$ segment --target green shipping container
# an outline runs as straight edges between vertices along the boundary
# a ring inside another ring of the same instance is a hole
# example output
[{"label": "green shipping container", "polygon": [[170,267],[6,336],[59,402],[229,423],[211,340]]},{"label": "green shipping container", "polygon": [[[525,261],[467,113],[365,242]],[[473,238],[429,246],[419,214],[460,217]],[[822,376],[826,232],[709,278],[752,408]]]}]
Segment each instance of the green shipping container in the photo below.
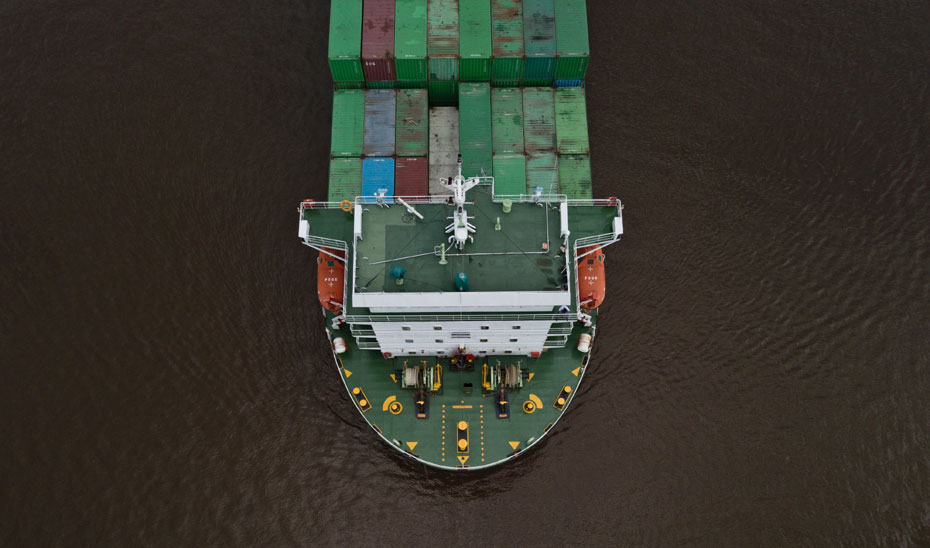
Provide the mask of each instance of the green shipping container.
[{"label": "green shipping container", "polygon": [[428,100],[427,89],[404,89],[398,91],[396,96],[395,141],[396,156],[426,156],[428,152]]},{"label": "green shipping container", "polygon": [[444,106],[453,106],[457,104],[458,94],[459,58],[459,8],[457,0],[428,0],[427,40],[429,101],[431,105]]},{"label": "green shipping container", "polygon": [[364,135],[365,100],[365,91],[360,89],[350,89],[348,90],[335,90],[333,97],[332,126],[331,133],[331,156],[360,157],[363,151]]},{"label": "green shipping container", "polygon": [[427,37],[427,54],[430,58],[435,57],[457,57],[459,53],[459,11],[458,0],[428,0]]},{"label": "green shipping container", "polygon": [[523,0],[525,62],[523,71],[522,86],[548,86],[552,84],[554,77],[556,54],[555,23],[553,0]]},{"label": "green shipping container", "polygon": [[459,59],[456,57],[437,57],[428,59],[429,81],[448,81],[457,82],[459,71]]},{"label": "green shipping container", "polygon": [[427,0],[395,0],[395,70],[399,88],[416,87],[425,87],[425,83],[428,78],[427,63]]},{"label": "green shipping container", "polygon": [[460,48],[460,80],[464,82],[483,82],[490,81],[491,73],[491,12],[489,0],[459,0]]},{"label": "green shipping container", "polygon": [[587,68],[590,50],[589,45],[585,0],[555,0],[555,22],[557,55],[554,76],[555,80],[574,79],[584,79]]},{"label": "green shipping container", "polygon": [[338,90],[343,89],[361,89],[365,88],[365,82],[334,82],[334,89]]},{"label": "green shipping container", "polygon": [[523,10],[523,0],[491,0],[492,61],[492,85],[503,87],[515,87],[520,85],[523,71],[524,59]]},{"label": "green shipping container", "polygon": [[570,199],[592,199],[593,194],[592,189],[592,183],[590,163],[590,157],[587,155],[564,155],[559,157],[558,164],[560,190]]},{"label": "green shipping container", "polygon": [[553,88],[542,88],[532,87],[523,89],[523,114],[525,151],[528,153],[547,151],[555,150],[555,121]]},{"label": "green shipping container", "polygon": [[362,8],[362,0],[332,0],[330,12],[329,44],[328,53],[329,64],[334,82],[351,82],[360,83],[364,82],[361,60]]},{"label": "green shipping container", "polygon": [[466,177],[479,176],[483,169],[488,176],[492,174],[492,160],[491,99],[489,83],[459,83],[459,147],[462,158],[462,174]]},{"label": "green shipping container", "polygon": [[534,194],[537,187],[542,188],[543,194],[556,194],[560,193],[559,182],[559,158],[554,151],[528,153],[526,164],[526,180],[527,194]]},{"label": "green shipping container", "polygon": [[454,81],[431,81],[428,82],[428,88],[429,104],[432,106],[455,106],[458,102],[458,82]]},{"label": "green shipping container", "polygon": [[328,193],[328,202],[340,202],[344,200],[354,201],[355,197],[361,195],[362,158],[332,158],[330,165]]},{"label": "green shipping container", "polygon": [[506,155],[493,155],[494,196],[519,196],[526,193],[526,157],[522,154],[510,154]]},{"label": "green shipping container", "polygon": [[561,154],[587,154],[589,150],[589,143],[584,88],[576,87],[567,87],[565,88],[556,88],[554,94],[555,99],[554,104],[555,111],[557,151]]},{"label": "green shipping container", "polygon": [[492,125],[493,145],[492,149],[494,154],[524,154],[523,117],[523,94],[519,88],[493,88],[491,92],[492,114]]}]

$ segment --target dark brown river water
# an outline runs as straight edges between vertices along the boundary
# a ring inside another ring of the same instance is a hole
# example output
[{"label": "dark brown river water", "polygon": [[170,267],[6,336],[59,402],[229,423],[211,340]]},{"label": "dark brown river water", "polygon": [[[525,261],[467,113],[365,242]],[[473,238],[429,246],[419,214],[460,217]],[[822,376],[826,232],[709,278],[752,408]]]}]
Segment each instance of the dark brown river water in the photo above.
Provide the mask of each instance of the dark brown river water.
[{"label": "dark brown river water", "polygon": [[587,87],[596,195],[623,198],[627,236],[608,252],[608,294],[594,359],[574,405],[545,443],[515,462],[486,472],[454,475],[413,466],[376,440],[347,398],[324,346],[314,287],[314,255],[298,244],[296,207],[300,198],[325,196],[331,89],[326,60],[328,1],[7,0],[0,4],[0,434],[0,542],[1,546],[709,546],[925,546],[930,544],[930,6],[924,1],[589,2],[593,55]]}]

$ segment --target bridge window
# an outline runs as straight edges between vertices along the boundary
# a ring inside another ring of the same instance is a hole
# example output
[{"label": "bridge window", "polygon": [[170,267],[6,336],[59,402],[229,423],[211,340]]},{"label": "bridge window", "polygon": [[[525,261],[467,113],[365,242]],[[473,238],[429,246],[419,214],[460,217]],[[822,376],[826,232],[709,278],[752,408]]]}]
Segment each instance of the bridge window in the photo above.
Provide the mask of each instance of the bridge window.
[{"label": "bridge window", "polygon": [[411,329],[411,327],[409,326],[402,326],[402,330],[405,331],[410,331]]},{"label": "bridge window", "polygon": [[512,329],[516,330],[521,329],[521,325],[514,325],[513,324]]},{"label": "bridge window", "polygon": [[434,326],[433,329],[437,331],[441,331],[442,330],[442,326]]},{"label": "bridge window", "polygon": [[438,343],[442,343],[445,342],[441,339],[436,339],[435,342]]},{"label": "bridge window", "polygon": [[518,342],[518,339],[516,338],[512,338],[511,337],[510,342]]},{"label": "bridge window", "polygon": [[414,343],[414,340],[412,339],[406,339],[405,342],[408,343]]},{"label": "bridge window", "polygon": [[489,342],[487,338],[483,338],[479,340],[481,341],[479,342],[485,343]]},{"label": "bridge window", "polygon": [[481,330],[488,330],[491,328],[487,325],[482,325],[481,328]]}]

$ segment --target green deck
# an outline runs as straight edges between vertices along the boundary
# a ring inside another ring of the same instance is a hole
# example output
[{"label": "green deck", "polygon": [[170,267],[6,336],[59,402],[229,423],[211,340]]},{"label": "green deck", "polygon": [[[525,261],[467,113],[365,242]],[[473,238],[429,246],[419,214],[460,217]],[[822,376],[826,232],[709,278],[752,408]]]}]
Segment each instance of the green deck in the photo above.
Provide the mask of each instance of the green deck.
[{"label": "green deck", "polygon": [[[560,273],[565,263],[554,259],[559,243],[559,209],[541,207],[531,203],[514,203],[510,214],[503,214],[501,206],[492,202],[488,185],[471,190],[469,196],[475,203],[465,206],[477,230],[473,243],[466,244],[465,255],[454,249],[446,249],[447,265],[440,265],[434,250],[443,243],[449,244],[445,228],[450,222],[451,206],[444,204],[422,204],[415,207],[426,219],[414,221],[404,208],[367,206],[362,217],[362,239],[358,244],[357,290],[372,292],[415,292],[456,291],[453,278],[457,272],[466,272],[472,291],[556,291],[566,281]],[[398,285],[387,274],[395,264],[407,270],[404,285]],[[499,216],[502,230],[495,231],[495,222]],[[556,252],[543,252],[543,242]],[[512,255],[480,255],[486,253],[512,253]],[[505,275],[519,271],[520,276]],[[522,186],[516,194],[522,194]]]}]

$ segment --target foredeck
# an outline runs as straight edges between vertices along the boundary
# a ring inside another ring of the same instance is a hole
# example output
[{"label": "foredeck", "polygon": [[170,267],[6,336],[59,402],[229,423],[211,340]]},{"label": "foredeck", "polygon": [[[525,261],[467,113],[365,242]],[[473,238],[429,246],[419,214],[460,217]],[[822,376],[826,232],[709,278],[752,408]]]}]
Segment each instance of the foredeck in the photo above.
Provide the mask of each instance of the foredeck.
[{"label": "foredeck", "polygon": [[[375,431],[401,453],[436,467],[454,469],[487,467],[510,459],[539,442],[566,411],[575,394],[586,369],[589,355],[579,352],[574,345],[581,333],[593,331],[576,322],[569,337],[570,344],[562,348],[550,349],[537,358],[509,355],[480,357],[473,371],[451,371],[448,359],[434,356],[416,356],[385,359],[378,353],[359,349],[347,326],[332,332],[332,336],[342,337],[347,341],[348,351],[335,359],[352,402]],[[494,395],[482,392],[482,366],[485,362],[491,366],[517,364],[529,374],[521,389],[509,390],[510,415],[506,419],[497,417]],[[414,411],[414,392],[402,388],[400,379],[405,359],[411,364],[442,365],[442,389],[429,395],[429,418],[418,419]],[[456,446],[456,428],[463,421],[467,424],[469,443],[467,450],[459,451]],[[566,386],[569,395],[561,409],[555,405]],[[524,411],[523,406],[526,401],[537,402],[532,413]],[[393,402],[399,402],[401,410],[396,413],[390,409]],[[357,400],[363,394],[368,406],[363,408]]]}]

